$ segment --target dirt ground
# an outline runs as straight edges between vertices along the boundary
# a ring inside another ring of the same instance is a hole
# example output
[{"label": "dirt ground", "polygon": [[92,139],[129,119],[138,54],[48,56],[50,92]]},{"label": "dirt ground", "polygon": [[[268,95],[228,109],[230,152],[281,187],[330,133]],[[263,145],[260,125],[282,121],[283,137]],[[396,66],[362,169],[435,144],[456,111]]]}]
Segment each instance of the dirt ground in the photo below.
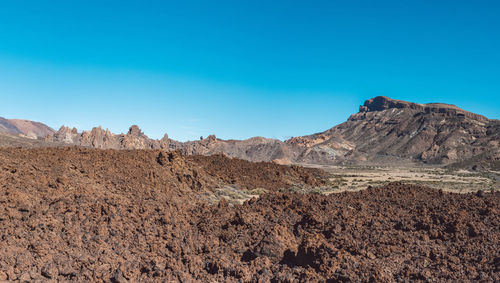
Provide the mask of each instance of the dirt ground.
[{"label": "dirt ground", "polygon": [[[119,282],[161,281],[204,282],[378,282],[437,281],[458,282],[471,281],[500,282],[500,192],[483,192],[456,194],[421,186],[396,183],[355,192],[343,192],[326,195],[317,193],[313,188],[330,186],[322,171],[267,163],[253,163],[221,157],[186,157],[179,154],[156,151],[124,151],[69,148],[29,149],[7,148],[0,151],[0,280],[28,282],[64,281]],[[218,192],[228,186],[236,192],[261,195],[231,206],[231,198]],[[309,193],[292,192],[296,186],[309,189]]]},{"label": "dirt ground", "polygon": [[461,169],[459,170],[451,170],[443,167],[419,166],[390,166],[385,167],[381,166],[340,166],[318,165],[304,165],[310,168],[319,168],[331,174],[329,178],[330,181],[328,193],[344,191],[355,191],[362,190],[369,186],[382,186],[392,182],[403,182],[409,184],[422,185],[437,189],[441,189],[445,191],[461,193],[475,192],[479,190],[490,191],[500,191],[500,182],[499,173],[495,171],[473,171]]}]

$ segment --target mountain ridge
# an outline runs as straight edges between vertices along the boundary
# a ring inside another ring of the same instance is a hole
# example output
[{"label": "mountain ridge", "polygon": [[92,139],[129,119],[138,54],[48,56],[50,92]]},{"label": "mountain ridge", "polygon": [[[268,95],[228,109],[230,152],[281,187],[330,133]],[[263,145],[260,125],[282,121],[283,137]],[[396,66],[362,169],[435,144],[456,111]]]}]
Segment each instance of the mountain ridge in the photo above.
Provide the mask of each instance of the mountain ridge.
[{"label": "mountain ridge", "polygon": [[170,138],[166,134],[160,139],[152,139],[143,133],[138,126],[132,125],[126,134],[115,134],[99,126],[87,131],[80,132],[76,129],[63,126],[56,132],[45,137],[44,141],[48,143],[79,146],[104,149],[147,149],[178,150],[189,155],[209,155],[220,154],[252,161],[272,161],[284,164],[298,163],[321,164],[432,164],[445,165],[460,162],[477,162],[477,156],[483,156],[492,162],[498,162],[500,134],[500,121],[464,110],[454,105],[441,103],[433,103],[421,104],[393,99],[383,96],[378,96],[367,100],[359,107],[359,111],[351,115],[345,122],[319,133],[291,138],[284,141],[259,137],[255,137],[244,140],[222,140],[213,135],[193,141],[180,142]]}]

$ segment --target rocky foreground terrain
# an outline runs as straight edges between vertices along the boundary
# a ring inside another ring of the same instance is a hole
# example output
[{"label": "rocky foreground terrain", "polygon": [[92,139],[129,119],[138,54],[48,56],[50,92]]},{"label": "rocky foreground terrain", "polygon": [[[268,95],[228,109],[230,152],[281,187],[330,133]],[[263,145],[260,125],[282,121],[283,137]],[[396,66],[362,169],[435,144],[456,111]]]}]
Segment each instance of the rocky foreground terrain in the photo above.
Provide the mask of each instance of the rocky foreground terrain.
[{"label": "rocky foreground terrain", "polygon": [[[73,147],[69,148],[0,148],[0,280],[27,282],[64,281],[93,282],[176,282],[326,282],[438,282],[500,282],[500,192],[459,194],[449,193],[424,187],[394,183],[357,192],[346,192],[327,195],[292,192],[289,188],[298,184],[306,189],[327,185],[323,171],[263,162],[256,163],[219,156],[185,156],[179,153],[156,150],[98,150]],[[266,192],[239,205],[230,205],[226,197],[217,197],[216,190],[229,185],[237,190]]]},{"label": "rocky foreground terrain", "polygon": [[[500,193],[497,188],[500,169],[500,122],[443,103],[419,104],[379,97],[367,100],[347,121],[324,132],[282,141],[257,137],[246,140],[222,140],[212,136],[196,141],[180,142],[165,136],[159,140],[149,138],[135,125],[123,134],[115,134],[100,127],[81,132],[63,126],[57,132],[39,122],[0,118],[0,281],[31,282],[61,281],[96,282],[326,282],[500,282]],[[397,179],[393,169],[370,165],[382,165],[410,166],[399,177],[408,183],[386,182]],[[421,186],[425,182],[443,184],[448,191],[475,192],[458,194]],[[284,164],[306,164],[329,171]],[[354,173],[348,174],[340,169],[353,167]]]}]

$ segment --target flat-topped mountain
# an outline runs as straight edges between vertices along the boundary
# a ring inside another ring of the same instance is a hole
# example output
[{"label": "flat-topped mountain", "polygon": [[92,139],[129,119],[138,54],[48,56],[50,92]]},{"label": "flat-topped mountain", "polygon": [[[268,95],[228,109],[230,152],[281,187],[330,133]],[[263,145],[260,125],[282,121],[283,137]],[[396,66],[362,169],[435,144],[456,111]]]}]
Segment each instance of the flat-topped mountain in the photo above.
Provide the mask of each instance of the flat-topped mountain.
[{"label": "flat-topped mountain", "polygon": [[379,96],[368,100],[361,106],[358,113],[351,115],[347,121],[326,131],[308,136],[298,137],[290,139],[285,143],[305,148],[297,161],[316,163],[356,163],[405,162],[420,162],[440,164],[446,164],[468,159],[481,154],[498,152],[500,137],[500,120],[491,120],[483,116],[466,111],[452,105],[438,103],[420,104],[391,99],[383,96]]},{"label": "flat-topped mountain", "polygon": [[400,100],[391,99],[387,97],[383,96],[379,96],[365,101],[364,106],[360,106],[359,112],[363,112],[382,111],[395,108],[402,109],[411,109],[416,110],[427,113],[432,113],[430,112],[446,114],[450,116],[466,116],[472,119],[484,121],[488,120],[486,117],[466,111],[452,104],[436,103],[419,104]]}]

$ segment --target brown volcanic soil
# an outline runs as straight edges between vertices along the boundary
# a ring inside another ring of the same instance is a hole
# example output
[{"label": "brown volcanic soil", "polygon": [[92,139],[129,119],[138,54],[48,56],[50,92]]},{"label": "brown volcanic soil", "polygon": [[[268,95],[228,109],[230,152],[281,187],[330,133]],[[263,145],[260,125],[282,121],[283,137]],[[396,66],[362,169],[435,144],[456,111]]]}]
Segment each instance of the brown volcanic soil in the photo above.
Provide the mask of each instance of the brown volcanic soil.
[{"label": "brown volcanic soil", "polygon": [[228,158],[223,155],[219,154],[218,155],[206,156],[197,155],[191,156],[186,156],[186,159],[193,161],[198,164],[203,168],[211,175],[222,179],[225,183],[234,184],[242,184],[243,188],[247,189],[258,188],[269,188],[273,189],[286,188],[292,183],[297,183],[297,180],[311,186],[319,186],[324,184],[323,177],[325,177],[325,173],[318,170],[312,171],[308,168],[297,166],[284,166],[269,162],[252,162],[240,159],[232,158]]},{"label": "brown volcanic soil", "polygon": [[[272,190],[293,180],[300,183],[309,178],[312,183],[319,182],[316,171],[267,164],[253,165],[220,157],[186,158],[176,153],[169,154],[156,151],[121,151],[66,148],[62,149],[0,149],[0,280],[38,281],[59,280],[122,282],[133,281],[308,281],[354,281],[393,282],[413,280],[430,281],[478,281],[491,282],[500,280],[500,250],[498,245],[500,233],[500,193],[452,194],[426,188],[395,183],[383,188],[370,188],[364,191],[328,195],[281,193]],[[207,205],[199,195],[229,180],[242,187],[251,187],[252,179],[272,192],[240,205],[228,206],[225,200],[214,206]],[[265,179],[274,172],[282,176],[267,183]],[[248,178],[236,177],[239,172],[247,174]]]}]

